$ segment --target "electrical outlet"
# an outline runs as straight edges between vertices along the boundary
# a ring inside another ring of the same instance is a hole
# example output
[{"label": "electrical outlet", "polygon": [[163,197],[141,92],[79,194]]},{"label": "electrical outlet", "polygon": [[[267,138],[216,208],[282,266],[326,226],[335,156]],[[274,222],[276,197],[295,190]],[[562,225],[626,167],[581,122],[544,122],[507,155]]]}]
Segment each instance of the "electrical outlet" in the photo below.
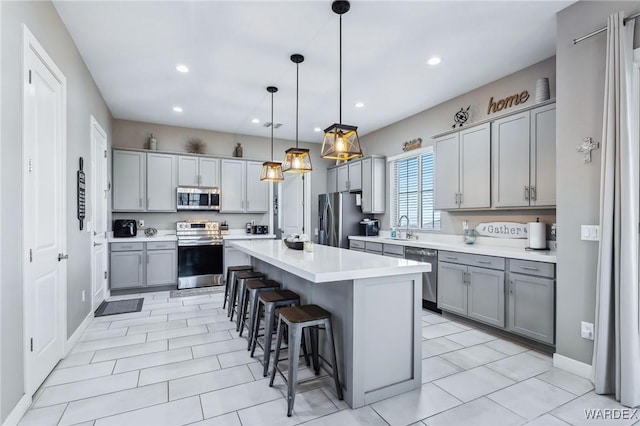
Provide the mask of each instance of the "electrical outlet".
[{"label": "electrical outlet", "polygon": [[594,340],[594,325],[595,324],[582,321],[581,324],[581,336],[586,339],[593,340]]},{"label": "electrical outlet", "polygon": [[85,290],[82,290],[82,302],[85,302],[86,300],[85,294]]},{"label": "electrical outlet", "polygon": [[581,240],[588,241],[599,241],[600,237],[600,225],[581,225]]},{"label": "electrical outlet", "polygon": [[138,225],[138,229],[143,229],[144,227],[144,220],[139,220],[137,221]]}]

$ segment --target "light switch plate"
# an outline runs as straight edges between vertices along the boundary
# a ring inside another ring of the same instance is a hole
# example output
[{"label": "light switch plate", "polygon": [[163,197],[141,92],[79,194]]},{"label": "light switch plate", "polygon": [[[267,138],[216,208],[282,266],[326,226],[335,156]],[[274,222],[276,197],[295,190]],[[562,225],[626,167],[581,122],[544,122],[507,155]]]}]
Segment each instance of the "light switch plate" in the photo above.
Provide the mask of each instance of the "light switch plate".
[{"label": "light switch plate", "polygon": [[600,241],[600,225],[581,225],[581,240],[586,241]]},{"label": "light switch plate", "polygon": [[594,324],[583,321],[581,323],[581,336],[586,339],[593,340],[594,340]]}]

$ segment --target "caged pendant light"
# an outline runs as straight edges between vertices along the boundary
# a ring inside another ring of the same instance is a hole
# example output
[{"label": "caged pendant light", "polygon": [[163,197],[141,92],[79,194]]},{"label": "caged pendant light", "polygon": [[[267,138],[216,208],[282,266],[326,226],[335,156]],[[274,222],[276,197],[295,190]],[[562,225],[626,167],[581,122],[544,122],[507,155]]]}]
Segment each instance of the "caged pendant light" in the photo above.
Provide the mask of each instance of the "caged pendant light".
[{"label": "caged pendant light", "polygon": [[285,157],[282,166],[283,172],[303,174],[312,171],[312,165],[309,153],[309,149],[302,149],[298,147],[298,120],[299,90],[299,64],[304,61],[304,56],[299,54],[293,54],[290,58],[296,65],[296,147],[287,149],[285,152]]},{"label": "caged pendant light", "polygon": [[264,162],[262,168],[260,180],[267,182],[280,182],[284,180],[281,163],[273,161],[273,147],[274,149],[273,131],[274,127],[273,114],[274,107],[273,106],[273,97],[274,93],[278,91],[278,87],[270,86],[266,88],[271,95],[271,161]]},{"label": "caged pendant light", "polygon": [[321,154],[322,158],[333,159],[343,161],[348,161],[355,158],[359,158],[363,157],[356,126],[342,124],[342,15],[349,11],[350,7],[349,1],[341,0],[337,0],[332,3],[332,8],[333,12],[339,15],[340,20],[339,71],[339,118],[340,122],[330,125],[325,131]]}]

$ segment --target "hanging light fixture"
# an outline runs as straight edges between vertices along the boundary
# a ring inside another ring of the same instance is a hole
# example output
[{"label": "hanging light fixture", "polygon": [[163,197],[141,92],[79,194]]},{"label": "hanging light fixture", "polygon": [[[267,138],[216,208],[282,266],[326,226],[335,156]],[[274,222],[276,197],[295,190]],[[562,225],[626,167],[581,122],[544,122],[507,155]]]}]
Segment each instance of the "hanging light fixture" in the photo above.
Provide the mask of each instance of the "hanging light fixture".
[{"label": "hanging light fixture", "polygon": [[273,162],[273,150],[274,146],[273,133],[274,126],[273,113],[274,108],[273,105],[273,97],[274,93],[278,91],[278,87],[270,86],[266,88],[271,95],[271,161],[264,162],[263,165],[260,180],[267,182],[280,182],[284,180],[281,162]]},{"label": "hanging light fixture", "polygon": [[312,165],[309,153],[309,149],[303,149],[298,147],[298,116],[299,94],[299,64],[304,61],[304,56],[299,54],[293,54],[290,58],[296,65],[296,147],[287,149],[285,152],[285,157],[282,166],[282,171],[290,173],[296,173],[303,174],[312,171]]},{"label": "hanging light fixture", "polygon": [[337,0],[332,3],[332,9],[334,13],[338,14],[340,19],[339,52],[340,61],[339,62],[339,118],[340,122],[333,124],[323,131],[325,132],[321,154],[323,158],[347,161],[356,158],[363,157],[356,126],[342,124],[342,15],[349,11],[350,7],[349,1],[341,0]]}]

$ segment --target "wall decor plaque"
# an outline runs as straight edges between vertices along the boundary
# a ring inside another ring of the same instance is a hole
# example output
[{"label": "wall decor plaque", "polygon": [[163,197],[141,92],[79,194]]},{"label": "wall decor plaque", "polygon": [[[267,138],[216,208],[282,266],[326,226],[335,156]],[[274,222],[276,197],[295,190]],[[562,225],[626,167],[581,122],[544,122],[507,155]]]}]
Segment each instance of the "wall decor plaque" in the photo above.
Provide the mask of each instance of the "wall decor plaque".
[{"label": "wall decor plaque", "polygon": [[476,230],[477,234],[481,236],[485,236],[497,238],[524,239],[528,237],[527,224],[511,222],[492,222],[488,223],[481,223],[477,225]]},{"label": "wall decor plaque", "polygon": [[488,107],[487,111],[487,115],[507,109],[517,105],[523,104],[530,98],[529,92],[525,90],[518,94],[515,94],[499,100],[495,101],[493,97],[490,98]]},{"label": "wall decor plaque", "polygon": [[84,162],[82,156],[79,159],[79,169],[77,172],[77,218],[79,221],[79,229],[83,231],[84,225],[84,221],[86,213],[86,189],[85,185],[86,183],[85,174],[83,170],[83,164]]},{"label": "wall decor plaque", "polygon": [[422,143],[422,138],[418,138],[413,140],[405,142],[402,147],[403,151],[405,152],[411,150],[420,148]]}]

